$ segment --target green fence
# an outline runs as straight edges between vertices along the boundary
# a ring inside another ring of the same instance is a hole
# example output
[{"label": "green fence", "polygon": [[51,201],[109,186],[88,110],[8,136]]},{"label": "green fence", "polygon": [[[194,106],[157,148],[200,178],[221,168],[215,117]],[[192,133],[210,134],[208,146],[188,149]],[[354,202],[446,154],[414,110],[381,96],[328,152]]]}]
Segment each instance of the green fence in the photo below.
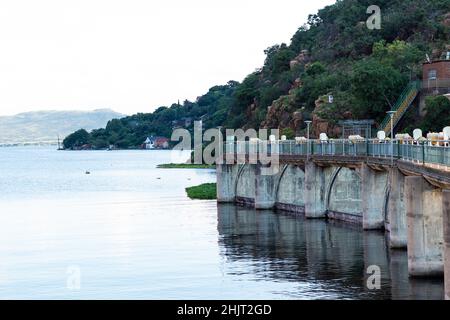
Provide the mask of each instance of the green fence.
[{"label": "green fence", "polygon": [[295,141],[288,141],[270,142],[266,141],[250,142],[229,142],[225,143],[225,153],[228,154],[232,153],[240,155],[250,155],[257,156],[257,154],[287,156],[337,156],[387,158],[450,166],[450,141],[441,141],[437,142],[425,141],[418,143],[403,143],[399,141],[387,141],[383,143],[375,140],[363,140],[359,141],[341,140],[331,140],[326,142],[322,142],[317,140],[311,140],[299,143]]}]

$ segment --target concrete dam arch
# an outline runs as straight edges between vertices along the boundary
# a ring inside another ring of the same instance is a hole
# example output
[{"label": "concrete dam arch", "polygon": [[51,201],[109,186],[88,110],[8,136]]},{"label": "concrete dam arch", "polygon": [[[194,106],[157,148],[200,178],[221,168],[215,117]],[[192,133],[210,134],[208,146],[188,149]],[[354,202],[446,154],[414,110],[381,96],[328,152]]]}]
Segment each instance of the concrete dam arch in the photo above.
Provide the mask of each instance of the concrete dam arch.
[{"label": "concrete dam arch", "polygon": [[361,224],[367,229],[375,229],[384,228],[388,221],[387,214],[389,191],[389,174],[385,171],[375,171],[366,167],[356,168],[341,166],[321,166],[305,167],[295,164],[282,165],[277,173],[272,175],[261,175],[261,165],[249,164],[220,166],[218,174],[221,178],[218,181],[218,202],[236,202],[241,205],[250,206],[259,209],[278,209],[298,214],[305,214],[310,218],[319,218],[328,217],[339,220]]},{"label": "concrete dam arch", "polygon": [[362,212],[361,177],[357,171],[344,167],[340,167],[336,168],[330,168],[334,171],[330,175],[327,189],[326,204],[327,215],[332,218],[352,222],[361,223],[363,215]]},{"label": "concrete dam arch", "polygon": [[305,200],[304,196],[305,184],[305,174],[304,169],[298,166],[294,165],[288,165],[284,167],[284,168],[278,181],[276,191],[276,208],[279,209],[291,212],[303,214],[305,211]]},{"label": "concrete dam arch", "polygon": [[242,205],[254,205],[255,203],[256,192],[255,187],[255,182],[256,178],[255,171],[255,165],[245,164],[239,168],[238,172],[235,186],[236,202]]},{"label": "concrete dam arch", "polygon": [[[259,209],[278,209],[298,214],[305,214],[307,201],[306,170],[302,166],[290,164],[282,166],[277,174],[268,176],[262,176],[258,165],[247,164],[235,166],[234,170],[227,170],[229,179],[233,189],[234,201],[241,205],[255,207]],[[329,166],[317,171],[318,175],[313,183],[317,200],[321,202],[322,216],[362,224],[363,220],[363,192],[362,173],[358,170],[345,167]],[[383,200],[378,212],[384,226],[387,198],[387,174],[382,174],[377,176],[374,188],[371,193],[379,193]]]}]

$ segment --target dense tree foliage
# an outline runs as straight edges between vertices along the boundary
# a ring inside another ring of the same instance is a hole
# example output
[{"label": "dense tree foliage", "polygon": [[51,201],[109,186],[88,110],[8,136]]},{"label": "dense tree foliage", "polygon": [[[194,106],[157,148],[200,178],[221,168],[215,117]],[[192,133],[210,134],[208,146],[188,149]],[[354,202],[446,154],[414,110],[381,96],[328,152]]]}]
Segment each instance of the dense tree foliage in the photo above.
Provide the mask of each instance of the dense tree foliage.
[{"label": "dense tree foliage", "polygon": [[426,109],[427,113],[423,121],[422,127],[427,131],[434,132],[440,132],[445,127],[450,126],[450,100],[443,96],[439,96],[435,97],[431,96],[426,98]]},{"label": "dense tree foliage", "polygon": [[65,148],[69,148],[80,147],[90,142],[90,137],[89,133],[85,130],[84,129],[80,129],[67,137],[64,139],[63,144]]}]

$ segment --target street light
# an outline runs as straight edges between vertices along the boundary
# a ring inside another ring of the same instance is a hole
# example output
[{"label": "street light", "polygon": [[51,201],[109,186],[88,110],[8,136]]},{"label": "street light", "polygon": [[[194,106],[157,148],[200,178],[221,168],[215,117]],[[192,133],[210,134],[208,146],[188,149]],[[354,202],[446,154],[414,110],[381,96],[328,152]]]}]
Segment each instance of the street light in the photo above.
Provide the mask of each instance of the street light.
[{"label": "street light", "polygon": [[305,121],[305,122],[307,125],[307,138],[309,141],[310,137],[310,126],[312,123],[312,121]]},{"label": "street light", "polygon": [[396,111],[391,111],[393,110],[389,111],[386,113],[390,116],[391,134],[391,164],[393,167],[394,159],[393,161],[394,153],[394,116],[396,113]]}]

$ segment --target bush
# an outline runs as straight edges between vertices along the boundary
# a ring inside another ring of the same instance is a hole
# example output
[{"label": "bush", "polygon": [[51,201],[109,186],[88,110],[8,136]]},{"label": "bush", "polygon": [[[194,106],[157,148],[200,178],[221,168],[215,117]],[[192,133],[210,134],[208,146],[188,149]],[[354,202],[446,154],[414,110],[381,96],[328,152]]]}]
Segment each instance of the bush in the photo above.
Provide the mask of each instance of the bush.
[{"label": "bush", "polygon": [[286,136],[288,140],[293,140],[295,137],[295,132],[290,128],[286,128],[282,130],[282,135],[285,135]]},{"label": "bush", "polygon": [[186,187],[186,191],[187,193],[189,198],[193,199],[204,200],[215,200],[217,197],[217,187],[215,183],[210,183],[206,184],[201,184],[203,185],[187,188]]},{"label": "bush", "polygon": [[422,127],[425,131],[441,132],[445,126],[450,126],[450,100],[443,96],[433,97],[431,96],[426,98],[426,115],[423,120]]}]

